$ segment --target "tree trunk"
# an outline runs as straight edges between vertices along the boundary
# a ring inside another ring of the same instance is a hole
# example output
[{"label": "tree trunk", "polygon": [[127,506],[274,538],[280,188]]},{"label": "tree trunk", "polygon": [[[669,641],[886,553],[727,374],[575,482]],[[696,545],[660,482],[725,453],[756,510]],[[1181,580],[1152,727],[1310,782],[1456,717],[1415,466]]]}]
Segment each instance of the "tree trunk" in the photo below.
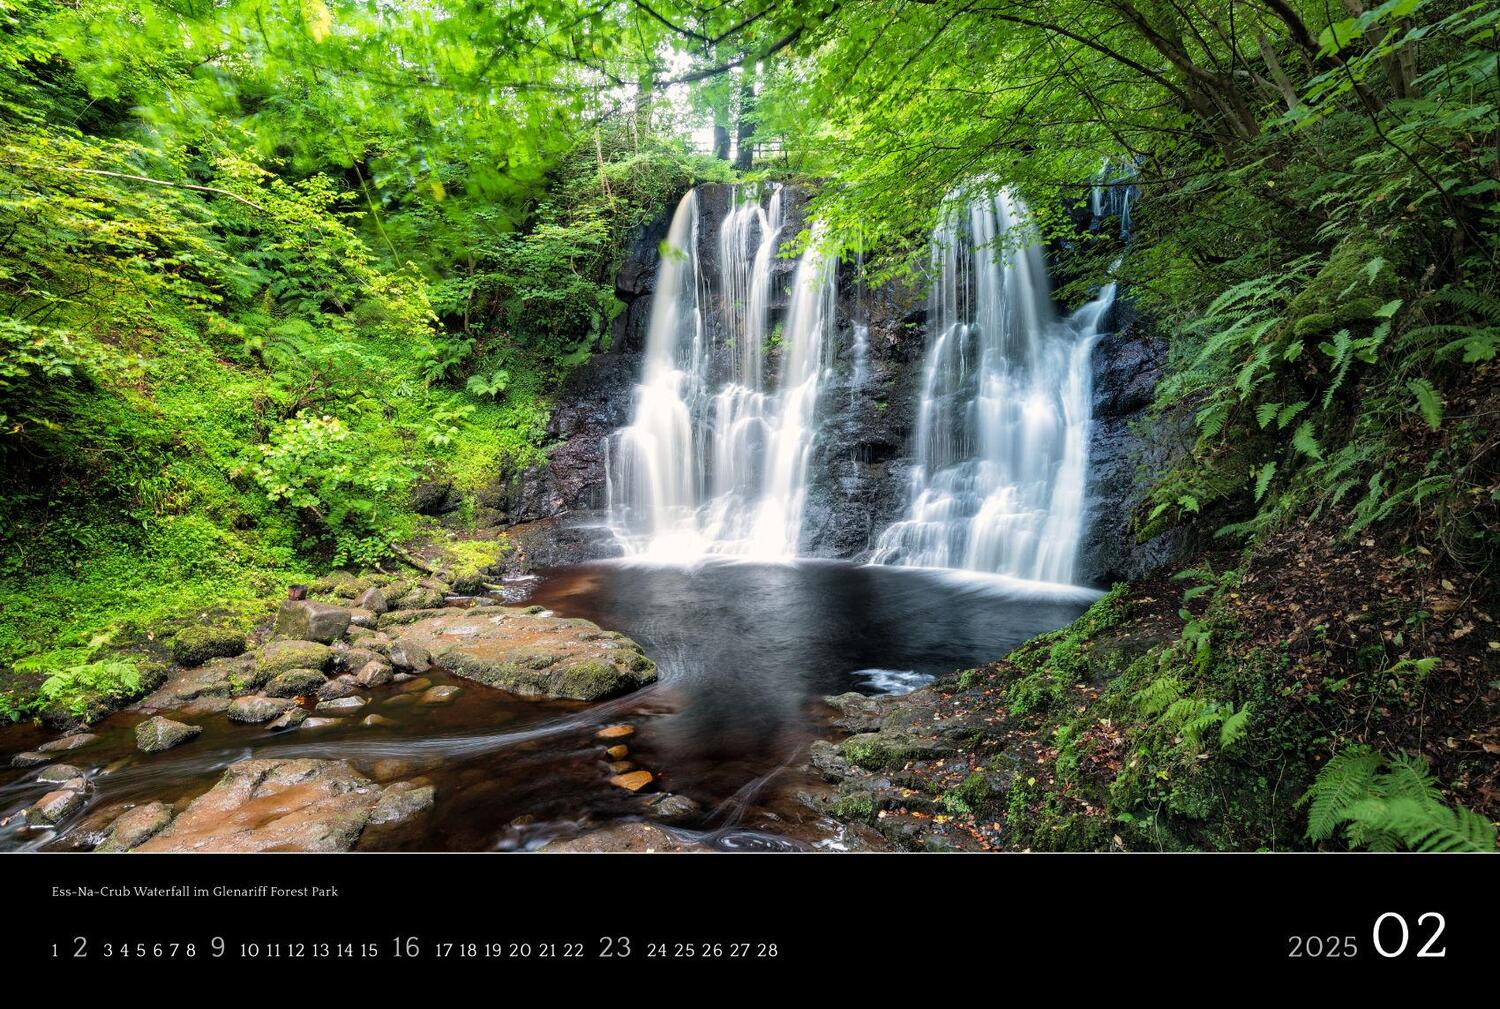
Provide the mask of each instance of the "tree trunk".
[{"label": "tree trunk", "polygon": [[736,155],[734,167],[745,172],[751,168],[753,159],[753,147],[755,99],[755,66],[747,62],[741,69],[736,124]]},{"label": "tree trunk", "polygon": [[649,136],[651,132],[652,108],[654,97],[654,87],[657,67],[655,60],[649,62],[638,81],[634,101],[634,126],[636,134],[636,143],[638,148],[642,136]]}]

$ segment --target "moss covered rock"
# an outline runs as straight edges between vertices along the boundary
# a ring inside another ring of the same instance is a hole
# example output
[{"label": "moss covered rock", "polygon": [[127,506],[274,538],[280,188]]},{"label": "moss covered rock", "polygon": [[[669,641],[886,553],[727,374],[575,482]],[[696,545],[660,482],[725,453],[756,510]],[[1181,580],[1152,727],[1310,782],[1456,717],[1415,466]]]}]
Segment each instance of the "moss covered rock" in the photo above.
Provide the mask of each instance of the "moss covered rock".
[{"label": "moss covered rock", "polygon": [[196,737],[202,730],[201,726],[189,725],[159,716],[154,716],[136,726],[135,735],[138,748],[145,752],[157,752],[169,749]]},{"label": "moss covered rock", "polygon": [[237,656],[246,650],[246,637],[242,632],[221,628],[195,626],[182,629],[171,639],[170,650],[174,661],[183,666],[192,667],[200,665],[212,658]]},{"label": "moss covered rock", "polygon": [[315,693],[326,681],[324,673],[317,669],[309,668],[294,668],[277,674],[270,679],[265,688],[265,693],[272,697],[292,697]]},{"label": "moss covered rock", "polygon": [[325,670],[332,661],[333,651],[329,646],[312,641],[288,639],[270,642],[260,649],[256,658],[256,670],[268,678],[289,670],[301,668]]}]

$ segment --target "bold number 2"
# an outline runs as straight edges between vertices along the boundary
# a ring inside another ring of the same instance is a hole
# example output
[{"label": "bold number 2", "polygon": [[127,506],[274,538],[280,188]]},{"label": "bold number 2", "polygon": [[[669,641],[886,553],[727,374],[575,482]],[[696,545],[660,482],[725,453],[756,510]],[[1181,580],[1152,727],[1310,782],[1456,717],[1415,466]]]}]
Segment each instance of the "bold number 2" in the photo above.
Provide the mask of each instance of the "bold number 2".
[{"label": "bold number 2", "polygon": [[[1400,914],[1393,912],[1386,912],[1376,919],[1373,931],[1373,942],[1377,951],[1382,957],[1391,958],[1399,957],[1406,949],[1410,938],[1407,923]],[[1435,912],[1428,912],[1421,915],[1418,920],[1418,926],[1425,924],[1428,919],[1435,919],[1437,923],[1435,930],[1416,955],[1420,958],[1446,956],[1446,947],[1434,951],[1433,946],[1446,927],[1446,921],[1442,914]],[[1396,920],[1400,929],[1400,944],[1395,950],[1386,950],[1381,941],[1382,926],[1388,918]]]}]

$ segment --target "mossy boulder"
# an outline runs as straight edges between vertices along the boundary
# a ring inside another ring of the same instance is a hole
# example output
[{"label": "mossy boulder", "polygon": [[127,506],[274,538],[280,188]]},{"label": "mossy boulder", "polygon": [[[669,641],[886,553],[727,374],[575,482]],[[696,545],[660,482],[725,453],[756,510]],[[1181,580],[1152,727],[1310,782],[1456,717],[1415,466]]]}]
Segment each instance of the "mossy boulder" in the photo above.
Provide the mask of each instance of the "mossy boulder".
[{"label": "mossy boulder", "polygon": [[401,628],[392,656],[414,647],[425,650],[435,665],[462,676],[515,694],[594,701],[636,689],[657,679],[657,668],[634,641],[584,620],[541,615],[503,606],[470,610],[448,610]]},{"label": "mossy boulder", "polygon": [[272,677],[266,685],[264,692],[270,697],[293,697],[315,693],[326,681],[324,673],[317,669],[301,667],[283,671]]},{"label": "mossy boulder", "polygon": [[184,724],[161,716],[154,716],[138,724],[135,730],[135,735],[138,748],[145,752],[157,752],[169,749],[188,741],[202,732],[202,726]]},{"label": "mossy boulder", "polygon": [[436,588],[422,586],[417,586],[398,598],[391,605],[394,610],[422,610],[442,607],[446,597],[446,593]]},{"label": "mossy boulder", "polygon": [[231,629],[197,626],[181,629],[170,641],[170,651],[174,661],[185,667],[194,667],[214,658],[237,656],[246,650],[247,643],[245,634]]},{"label": "mossy boulder", "polygon": [[333,659],[333,650],[327,645],[313,641],[288,639],[270,642],[260,649],[256,658],[256,671],[268,679],[288,670],[302,668],[325,670]]},{"label": "mossy boulder", "polygon": [[282,714],[296,704],[293,700],[284,698],[274,698],[261,695],[249,695],[244,697],[236,698],[229,706],[226,713],[230,721],[252,724],[268,722]]}]

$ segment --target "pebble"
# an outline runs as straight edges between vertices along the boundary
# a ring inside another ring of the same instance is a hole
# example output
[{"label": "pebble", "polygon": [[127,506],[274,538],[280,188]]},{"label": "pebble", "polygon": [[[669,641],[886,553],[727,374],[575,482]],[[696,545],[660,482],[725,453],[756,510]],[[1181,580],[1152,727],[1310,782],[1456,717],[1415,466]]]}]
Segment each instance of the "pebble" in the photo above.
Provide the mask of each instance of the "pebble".
[{"label": "pebble", "polygon": [[603,739],[619,739],[631,736],[635,731],[633,726],[625,724],[618,724],[603,728],[596,733],[596,738]]},{"label": "pebble", "polygon": [[653,781],[655,777],[647,770],[638,770],[613,776],[609,779],[609,783],[615,786],[631,792],[638,792]]}]

